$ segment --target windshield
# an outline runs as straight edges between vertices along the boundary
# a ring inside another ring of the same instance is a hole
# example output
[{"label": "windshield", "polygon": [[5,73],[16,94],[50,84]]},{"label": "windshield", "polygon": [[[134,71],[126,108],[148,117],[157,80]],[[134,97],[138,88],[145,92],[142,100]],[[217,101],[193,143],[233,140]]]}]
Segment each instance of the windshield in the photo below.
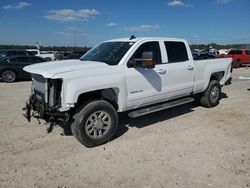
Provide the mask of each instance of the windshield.
[{"label": "windshield", "polygon": [[102,43],[94,48],[90,50],[90,51],[80,58],[80,60],[85,61],[97,61],[106,63],[110,65],[116,65],[119,63],[122,58],[131,47],[134,43],[132,42],[104,42],[106,43]]}]

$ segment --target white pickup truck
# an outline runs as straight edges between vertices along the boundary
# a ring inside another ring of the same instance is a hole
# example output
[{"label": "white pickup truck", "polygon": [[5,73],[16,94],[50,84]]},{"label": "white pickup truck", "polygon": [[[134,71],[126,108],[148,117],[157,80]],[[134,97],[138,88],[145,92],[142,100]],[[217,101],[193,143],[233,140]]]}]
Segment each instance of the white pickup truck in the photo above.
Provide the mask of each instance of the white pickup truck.
[{"label": "white pickup truck", "polygon": [[128,111],[128,115],[133,118],[175,106],[194,101],[194,96],[198,96],[200,100],[201,105],[209,108],[218,105],[220,99],[221,87],[228,84],[231,80],[231,58],[215,59],[208,60],[194,61],[187,41],[182,39],[166,38],[123,38],[104,42],[96,46],[78,60],[68,60],[31,65],[24,68],[24,70],[32,74],[32,92],[25,109],[25,116],[30,121],[31,116],[43,119],[47,122],[62,122],[71,127],[71,131],[78,141],[88,147],[93,147],[104,143],[110,140],[117,130],[118,122],[118,112]]},{"label": "white pickup truck", "polygon": [[37,49],[27,49],[25,50],[29,52],[33,55],[38,56],[43,58],[47,61],[54,61],[55,59],[55,55],[53,55],[57,52],[47,51],[41,51]]}]

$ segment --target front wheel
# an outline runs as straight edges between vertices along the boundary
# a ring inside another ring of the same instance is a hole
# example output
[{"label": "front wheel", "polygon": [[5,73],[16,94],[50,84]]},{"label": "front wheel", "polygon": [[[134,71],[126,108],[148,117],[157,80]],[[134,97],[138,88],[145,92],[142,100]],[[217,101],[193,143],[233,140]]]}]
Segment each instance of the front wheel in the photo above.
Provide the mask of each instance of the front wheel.
[{"label": "front wheel", "polygon": [[202,106],[209,108],[213,107],[218,105],[219,103],[221,92],[221,88],[220,83],[216,80],[211,80],[209,84],[207,89],[206,90],[202,95],[200,99],[200,102]]},{"label": "front wheel", "polygon": [[77,140],[87,147],[92,147],[100,145],[105,143],[111,139],[115,133],[117,128],[118,120],[117,113],[115,109],[111,104],[106,101],[102,100],[95,100],[86,103],[82,105],[77,109],[75,114],[72,119],[71,129],[74,136]]},{"label": "front wheel", "polygon": [[6,70],[1,73],[1,77],[4,82],[10,83],[15,81],[16,79],[16,75],[14,71],[10,70]]}]

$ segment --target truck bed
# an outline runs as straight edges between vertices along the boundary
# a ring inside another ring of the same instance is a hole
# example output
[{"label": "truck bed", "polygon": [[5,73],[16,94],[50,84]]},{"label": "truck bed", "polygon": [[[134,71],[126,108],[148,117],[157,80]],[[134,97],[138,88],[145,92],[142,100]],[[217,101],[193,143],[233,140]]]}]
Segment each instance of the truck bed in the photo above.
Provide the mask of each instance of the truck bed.
[{"label": "truck bed", "polygon": [[[195,72],[196,70],[195,78],[194,93],[198,93],[203,91],[207,88],[207,84],[204,83],[209,83],[209,82],[210,76],[212,73],[213,72],[224,72],[224,75],[220,82],[221,86],[222,84],[223,86],[230,77],[232,58],[213,58],[215,59],[198,60],[194,60],[195,66],[196,67]],[[226,73],[225,71],[225,67],[227,67]]]}]

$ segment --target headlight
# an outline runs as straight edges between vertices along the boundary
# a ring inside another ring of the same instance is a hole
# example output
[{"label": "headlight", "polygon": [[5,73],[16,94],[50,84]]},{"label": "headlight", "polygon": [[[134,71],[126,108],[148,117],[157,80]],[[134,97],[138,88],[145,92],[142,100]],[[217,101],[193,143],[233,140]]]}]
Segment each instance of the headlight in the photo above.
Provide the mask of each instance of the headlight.
[{"label": "headlight", "polygon": [[48,82],[48,92],[49,106],[51,107],[60,108],[61,106],[61,98],[62,84],[62,80],[60,79],[49,79]]}]

